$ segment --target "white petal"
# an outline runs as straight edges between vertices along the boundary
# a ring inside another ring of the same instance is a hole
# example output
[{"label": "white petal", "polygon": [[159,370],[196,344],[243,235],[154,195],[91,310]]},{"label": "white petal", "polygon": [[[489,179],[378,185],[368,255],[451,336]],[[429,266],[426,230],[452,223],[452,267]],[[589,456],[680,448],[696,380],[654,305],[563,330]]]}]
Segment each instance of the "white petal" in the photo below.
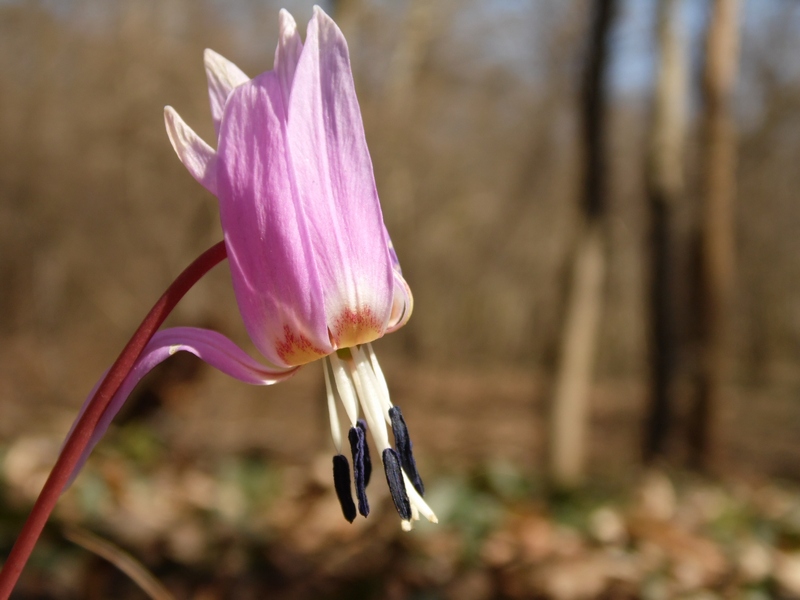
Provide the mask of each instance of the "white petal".
[{"label": "white petal", "polygon": [[165,109],[165,121],[168,135],[173,147],[183,164],[194,178],[213,194],[217,195],[216,176],[216,152],[189,127],[172,107],[168,106]]},{"label": "white petal", "polygon": [[204,60],[208,84],[212,116],[214,123],[215,130],[219,135],[220,124],[227,99],[234,88],[248,81],[249,77],[244,73],[232,62],[210,49],[206,49],[204,53]]}]

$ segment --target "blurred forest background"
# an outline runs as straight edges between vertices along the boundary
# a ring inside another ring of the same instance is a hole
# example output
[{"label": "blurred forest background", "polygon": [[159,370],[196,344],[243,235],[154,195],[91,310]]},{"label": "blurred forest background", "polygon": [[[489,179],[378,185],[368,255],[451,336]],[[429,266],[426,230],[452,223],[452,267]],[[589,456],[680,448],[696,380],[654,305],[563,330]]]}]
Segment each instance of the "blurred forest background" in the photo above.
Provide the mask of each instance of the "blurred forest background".
[{"label": "blurred forest background", "polygon": [[[573,266],[585,231],[587,77],[600,1],[444,0],[338,0],[322,4],[346,35],[386,222],[416,300],[410,325],[376,344],[396,403],[403,407],[425,470],[454,481],[464,473],[513,472],[534,483],[547,472],[552,401],[569,358],[564,337],[575,287]],[[787,0],[742,0],[737,7],[735,77],[729,107],[732,187],[729,235],[733,268],[726,293],[711,450],[693,443],[704,363],[704,323],[712,318],[698,290],[708,190],[707,35],[714,7],[726,0],[617,0],[604,39],[605,64],[601,65],[603,142],[602,271],[585,406],[589,482],[636,480],[645,459],[673,467],[696,466],[723,477],[800,477],[800,138],[800,3]],[[252,76],[272,67],[279,7],[290,9],[304,32],[312,3],[263,0],[2,0],[0,12],[0,437],[9,505],[20,511],[32,497],[86,395],[168,283],[200,252],[221,238],[215,199],[190,177],[172,151],[163,126],[163,106],[169,103],[207,142],[213,140],[201,51],[212,47]],[[86,490],[117,473],[119,454],[157,451],[177,465],[200,465],[212,472],[221,464],[274,465],[285,476],[330,454],[321,374],[313,367],[274,389],[250,388],[228,380],[191,358],[175,357],[145,380],[119,421],[120,429],[100,446],[96,477],[89,474]],[[679,188],[669,201],[669,425],[654,452],[646,439],[653,403],[652,249],[654,225],[651,141],[656,127],[660,51],[658,21],[669,11],[683,67]],[[224,264],[188,294],[169,323],[214,327],[249,349]],[[62,520],[82,513],[69,498]]]}]

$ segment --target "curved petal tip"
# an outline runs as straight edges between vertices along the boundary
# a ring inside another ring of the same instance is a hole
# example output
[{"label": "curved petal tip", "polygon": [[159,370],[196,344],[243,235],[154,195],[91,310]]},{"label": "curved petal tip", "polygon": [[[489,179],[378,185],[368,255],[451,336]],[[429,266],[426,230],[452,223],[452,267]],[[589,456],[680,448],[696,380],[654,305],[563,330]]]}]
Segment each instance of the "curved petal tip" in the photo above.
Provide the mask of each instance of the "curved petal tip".
[{"label": "curved petal tip", "polygon": [[217,196],[216,173],[216,152],[188,126],[171,106],[166,106],[164,110],[166,128],[171,144],[183,164],[194,178],[213,194]]},{"label": "curved petal tip", "polygon": [[303,46],[294,17],[285,9],[281,9],[279,16],[279,39],[275,54],[274,69],[278,74],[283,91],[284,103],[288,106],[288,99],[297,66]]},{"label": "curved petal tip", "polygon": [[400,273],[398,269],[394,269],[394,285],[392,307],[389,322],[387,326],[386,333],[390,333],[400,328],[406,324],[410,318],[413,311],[413,296],[410,287]]},{"label": "curved petal tip", "polygon": [[234,88],[248,81],[249,77],[235,64],[211,49],[204,49],[204,61],[208,84],[211,108],[215,131],[219,134],[220,123],[227,99]]}]

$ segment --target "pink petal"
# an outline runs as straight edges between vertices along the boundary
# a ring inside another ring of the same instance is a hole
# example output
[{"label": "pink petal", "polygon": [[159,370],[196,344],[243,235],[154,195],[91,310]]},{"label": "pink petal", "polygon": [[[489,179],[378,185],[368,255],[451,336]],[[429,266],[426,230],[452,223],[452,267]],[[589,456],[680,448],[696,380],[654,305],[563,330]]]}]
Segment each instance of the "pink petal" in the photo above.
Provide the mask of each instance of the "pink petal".
[{"label": "pink petal", "polygon": [[204,60],[209,92],[212,116],[216,133],[219,135],[220,124],[224,110],[225,102],[234,88],[248,81],[249,77],[245,74],[233,63],[211,49],[205,49],[204,54]]},{"label": "pink petal", "polygon": [[304,48],[295,73],[288,112],[288,139],[300,211],[308,223],[309,241],[313,247],[316,265],[324,294],[326,317],[334,344],[344,346],[367,342],[383,334],[391,314],[394,282],[381,211],[350,66],[346,42],[339,28],[319,7],[315,7]]},{"label": "pink petal", "polygon": [[315,255],[317,248],[312,244],[309,226],[313,225],[304,207],[296,198],[297,192],[288,152],[284,95],[280,79],[275,72],[267,72],[236,89],[228,100],[220,132],[218,174],[220,212],[236,296],[248,333],[262,354],[277,365],[290,366],[312,361],[332,351],[324,310],[324,297],[318,274]]},{"label": "pink petal", "polygon": [[281,9],[279,15],[279,38],[274,61],[274,70],[278,75],[283,93],[284,106],[288,106],[289,97],[296,68],[303,46],[294,18],[285,9]]},{"label": "pink petal", "polygon": [[[214,331],[185,327],[177,327],[157,332],[145,348],[142,354],[114,397],[95,428],[87,446],[67,485],[72,483],[94,447],[106,432],[110,424],[139,381],[156,366],[177,352],[186,350],[228,375],[251,385],[270,385],[286,379],[296,373],[296,368],[288,369],[262,365],[253,359],[226,337]],[[86,400],[67,438],[71,435],[74,428],[99,386],[99,381]]]},{"label": "pink petal", "polygon": [[183,164],[194,178],[213,194],[217,195],[216,174],[216,152],[188,126],[171,106],[166,106],[164,113],[167,132],[173,147]]}]

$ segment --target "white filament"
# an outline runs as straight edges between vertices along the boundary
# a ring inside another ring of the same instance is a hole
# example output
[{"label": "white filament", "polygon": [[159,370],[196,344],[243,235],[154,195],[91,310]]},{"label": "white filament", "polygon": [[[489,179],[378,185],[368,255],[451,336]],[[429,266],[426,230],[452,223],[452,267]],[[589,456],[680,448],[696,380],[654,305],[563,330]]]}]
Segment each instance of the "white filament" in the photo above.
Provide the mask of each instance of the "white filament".
[{"label": "white filament", "polygon": [[[341,359],[336,353],[332,353],[323,364],[330,417],[332,438],[338,452],[341,453],[342,435],[336,405],[336,395],[341,400],[352,426],[357,425],[360,404],[368,425],[368,429],[383,461],[383,450],[390,448],[387,424],[392,424],[388,413],[392,406],[386,381],[371,345],[367,344],[366,349],[357,346],[349,348],[350,358]],[[412,522],[419,519],[421,515],[433,523],[439,522],[436,515],[412,485],[405,471],[401,469],[405,490],[407,494],[412,512],[410,520],[402,520],[401,527],[408,532],[412,527]],[[331,372],[335,386],[335,392],[331,380]]]},{"label": "white filament", "polygon": [[356,426],[358,415],[358,408],[356,396],[352,381],[342,361],[336,353],[332,353],[329,358],[337,388],[344,407],[352,426]]},{"label": "white filament", "polygon": [[377,408],[383,415],[386,424],[391,425],[391,419],[389,415],[389,411],[392,407],[388,394],[388,387],[384,389],[381,385],[370,361],[367,357],[364,351],[359,348],[352,348],[352,354],[362,378],[369,381],[369,386],[377,402]]},{"label": "white filament", "polygon": [[366,417],[373,438],[381,454],[381,459],[383,450],[390,447],[387,428],[384,420],[381,416],[381,410],[380,401],[377,397],[372,384],[369,380],[367,373],[363,373],[357,361],[348,361],[348,366],[350,369],[350,374],[356,389],[357,394]]},{"label": "white filament", "polygon": [[[390,395],[387,383],[381,368],[378,362],[377,357],[371,345],[368,342],[367,348],[371,365],[379,386],[383,394],[383,399],[390,409],[391,407]],[[387,414],[389,409],[387,407]]]},{"label": "white filament", "polygon": [[341,441],[342,441],[340,424],[333,390],[331,386],[328,363],[327,359],[322,361],[327,395],[327,400],[330,419],[332,439],[337,452],[341,455]]},{"label": "white filament", "polygon": [[413,506],[428,520],[433,523],[438,523],[438,519],[433,511],[415,489],[408,478],[405,472],[403,470],[403,475],[405,487],[407,493],[413,510]]}]

